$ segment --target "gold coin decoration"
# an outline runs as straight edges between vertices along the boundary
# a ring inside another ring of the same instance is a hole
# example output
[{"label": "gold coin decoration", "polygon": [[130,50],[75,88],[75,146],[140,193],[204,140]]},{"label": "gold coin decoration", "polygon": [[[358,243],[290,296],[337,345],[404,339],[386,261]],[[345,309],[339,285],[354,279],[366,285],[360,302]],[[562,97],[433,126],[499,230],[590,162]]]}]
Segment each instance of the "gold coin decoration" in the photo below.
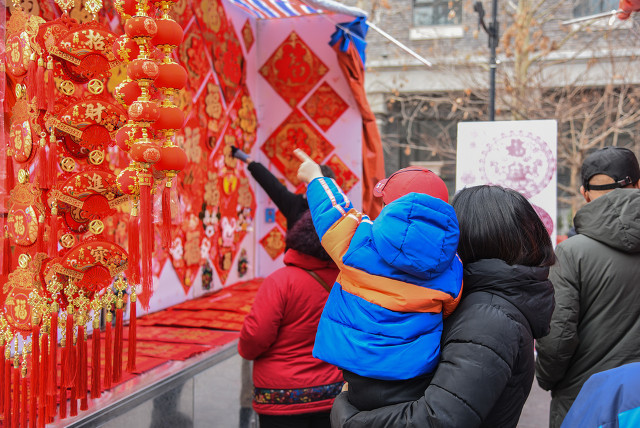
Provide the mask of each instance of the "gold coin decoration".
[{"label": "gold coin decoration", "polygon": [[76,164],[75,160],[73,158],[69,157],[64,157],[60,163],[61,169],[66,172],[71,172],[75,168]]},{"label": "gold coin decoration", "polygon": [[74,94],[75,90],[75,85],[72,81],[68,80],[63,80],[60,84],[59,88],[61,92],[65,95],[70,96]]},{"label": "gold coin decoration", "polygon": [[65,248],[70,248],[74,246],[76,242],[76,239],[74,235],[70,233],[66,233],[61,237],[59,243]]},{"label": "gold coin decoration", "polygon": [[24,253],[18,257],[18,261],[19,267],[24,269],[27,268],[31,260],[31,258],[28,254]]},{"label": "gold coin decoration", "polygon": [[104,230],[104,223],[100,220],[95,219],[97,220],[92,220],[89,225],[89,231],[94,234],[101,234]]},{"label": "gold coin decoration", "polygon": [[105,155],[103,151],[99,150],[94,150],[90,152],[88,159],[91,164],[95,165],[99,165],[103,163],[105,158]]},{"label": "gold coin decoration", "polygon": [[20,99],[21,98],[22,98],[24,94],[25,96],[26,90],[23,84],[17,84],[15,87],[15,92],[16,98]]},{"label": "gold coin decoration", "polygon": [[90,80],[87,86],[88,89],[92,94],[97,95],[103,92],[104,88],[104,84],[101,80],[97,79],[93,79],[91,80]]},{"label": "gold coin decoration", "polygon": [[20,168],[18,175],[18,180],[20,184],[24,184],[28,182],[29,178],[29,174],[27,170],[21,169]]}]

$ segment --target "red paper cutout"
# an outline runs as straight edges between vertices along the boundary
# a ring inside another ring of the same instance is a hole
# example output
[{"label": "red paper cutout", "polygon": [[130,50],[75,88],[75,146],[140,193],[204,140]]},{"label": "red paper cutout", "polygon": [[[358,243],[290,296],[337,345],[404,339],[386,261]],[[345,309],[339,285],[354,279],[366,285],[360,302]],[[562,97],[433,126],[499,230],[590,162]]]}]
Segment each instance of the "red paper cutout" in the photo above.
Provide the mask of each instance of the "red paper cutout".
[{"label": "red paper cutout", "polygon": [[291,107],[295,107],[298,103],[320,80],[328,71],[327,67],[313,52],[296,33],[292,32],[289,36],[275,51],[260,69],[260,73],[276,91]]},{"label": "red paper cutout", "polygon": [[285,237],[278,227],[274,227],[271,231],[260,240],[260,243],[265,250],[274,261],[279,256],[285,251]]},{"label": "red paper cutout", "polygon": [[254,36],[252,28],[249,20],[247,19],[245,23],[242,28],[242,36],[246,51],[249,52],[249,51],[253,45],[255,39]]},{"label": "red paper cutout", "polygon": [[297,177],[297,170],[300,164],[299,160],[293,156],[294,149],[300,148],[306,152],[316,162],[321,163],[334,148],[298,110],[294,110],[287,118],[272,134],[261,148],[269,159],[288,180],[296,186],[300,183]]},{"label": "red paper cutout", "polygon": [[285,232],[287,229],[287,222],[286,217],[280,212],[282,211],[277,210],[276,213],[276,222]]},{"label": "red paper cutout", "polygon": [[359,181],[358,177],[354,174],[338,156],[334,154],[324,163],[332,169],[336,176],[336,181],[341,188],[345,193],[349,192],[354,185]]},{"label": "red paper cutout", "polygon": [[301,107],[309,116],[325,133],[348,108],[347,104],[327,82],[323,82]]}]

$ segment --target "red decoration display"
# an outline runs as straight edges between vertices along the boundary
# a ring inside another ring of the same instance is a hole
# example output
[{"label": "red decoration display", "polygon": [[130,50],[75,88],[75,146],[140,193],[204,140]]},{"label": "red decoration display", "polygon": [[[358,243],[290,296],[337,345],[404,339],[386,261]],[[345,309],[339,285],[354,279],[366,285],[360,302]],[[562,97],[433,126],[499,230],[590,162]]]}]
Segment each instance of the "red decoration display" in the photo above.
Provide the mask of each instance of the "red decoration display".
[{"label": "red decoration display", "polygon": [[347,104],[327,82],[323,82],[311,95],[301,107],[309,116],[325,133],[339,118],[348,108]]}]

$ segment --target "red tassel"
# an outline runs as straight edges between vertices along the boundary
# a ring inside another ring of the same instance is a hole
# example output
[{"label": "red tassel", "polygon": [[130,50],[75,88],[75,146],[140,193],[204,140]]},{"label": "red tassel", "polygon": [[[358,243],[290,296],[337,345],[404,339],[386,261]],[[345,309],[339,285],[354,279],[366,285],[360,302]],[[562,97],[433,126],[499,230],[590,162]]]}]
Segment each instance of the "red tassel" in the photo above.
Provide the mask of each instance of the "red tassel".
[{"label": "red tassel", "polygon": [[128,240],[128,254],[129,258],[128,263],[128,275],[129,279],[132,284],[140,284],[140,267],[139,222],[138,216],[133,212],[129,219]]},{"label": "red tassel", "polygon": [[48,248],[48,253],[50,258],[54,258],[58,257],[58,224],[57,207],[57,203],[54,201],[54,205],[51,211],[51,215],[48,217],[49,225]]},{"label": "red tassel", "polygon": [[56,89],[53,68],[53,60],[50,56],[47,63],[46,80],[46,98],[48,102],[47,106],[47,110],[53,115],[56,98]]},{"label": "red tassel", "polygon": [[4,220],[3,223],[3,227],[0,233],[2,233],[3,241],[2,269],[0,279],[2,279],[2,283],[5,283],[8,278],[8,275],[10,271],[11,251],[10,240],[7,232],[5,228],[7,224],[7,216],[3,215]]},{"label": "red tassel", "polygon": [[72,417],[77,416],[78,412],[77,399],[77,388],[75,384],[71,388],[70,407],[69,416]]},{"label": "red tassel", "polygon": [[140,195],[140,216],[141,226],[140,224],[142,242],[141,245],[141,262],[142,266],[141,273],[141,278],[142,290],[140,296],[141,304],[144,309],[149,309],[149,304],[153,289],[152,267],[153,245],[153,232],[152,213],[153,209],[151,201],[150,185],[142,185],[144,180],[141,176]]},{"label": "red tassel", "polygon": [[49,189],[53,188],[57,182],[58,162],[58,147],[57,140],[55,136],[55,132],[52,131],[49,139],[48,154],[47,163],[45,169],[45,175],[48,186]]},{"label": "red tassel", "polygon": [[123,311],[122,307],[116,309],[116,320],[115,337],[114,344],[113,377],[113,381],[117,382],[121,379],[122,373],[122,365],[123,343]]},{"label": "red tassel", "polygon": [[31,415],[30,422],[30,427],[34,428],[36,427],[37,403],[37,391],[39,390],[39,386],[38,382],[40,373],[40,330],[39,326],[34,326],[32,330],[32,354],[31,358],[32,362],[31,375],[31,387],[32,395],[31,393],[30,411]]},{"label": "red tassel", "polygon": [[[60,419],[65,419],[67,415],[67,389],[64,384],[62,377],[61,378],[59,392],[60,390],[60,396],[59,401],[60,407],[59,411],[60,415]],[[61,373],[65,373],[66,369],[66,360],[67,362],[66,353],[66,347],[62,347]]]},{"label": "red tassel", "polygon": [[64,370],[62,374],[63,378],[63,385],[69,389],[74,384],[75,374],[74,355],[73,343],[74,337],[74,326],[73,313],[68,313],[66,320],[66,344],[65,361],[66,370]]},{"label": "red tassel", "polygon": [[161,236],[162,248],[166,250],[170,249],[171,243],[171,205],[170,200],[171,186],[170,188],[171,182],[168,182],[166,186],[164,187],[162,195],[162,221]]},{"label": "red tassel", "polygon": [[11,422],[12,426],[17,428],[19,427],[20,405],[20,370],[19,361],[17,357],[15,357],[13,366],[12,370],[13,376],[13,382],[12,392],[13,396],[12,401],[12,413]]},{"label": "red tassel", "polygon": [[31,102],[33,98],[37,95],[37,83],[38,63],[38,59],[36,56],[35,51],[31,56],[28,65],[26,80],[27,92],[28,101]]},{"label": "red tassel", "polygon": [[[0,365],[0,414],[4,414],[4,401],[5,381],[5,376],[4,365]],[[1,347],[0,349],[2,349],[5,347]]]},{"label": "red tassel", "polygon": [[49,338],[49,347],[50,351],[49,362],[49,379],[47,383],[47,395],[51,397],[55,397],[57,390],[57,362],[58,328],[58,318],[57,305],[55,310],[50,313],[51,317],[51,328]]},{"label": "red tassel", "polygon": [[111,326],[112,319],[112,315],[109,308],[107,308],[106,322],[105,341],[105,364],[104,385],[104,389],[107,390],[111,388],[112,382],[113,373],[112,366],[112,324]]},{"label": "red tassel", "polygon": [[78,338],[77,347],[78,351],[77,374],[77,397],[81,400],[80,410],[88,410],[87,389],[86,387],[87,383],[87,350],[85,338],[85,326],[81,324],[78,328]]},{"label": "red tassel", "polygon": [[26,376],[26,372],[22,373],[21,380],[21,387],[20,385],[21,392],[21,396],[20,401],[21,405],[20,414],[20,427],[27,428],[28,412],[28,380]]},{"label": "red tassel", "polygon": [[37,146],[38,156],[38,171],[39,185],[41,189],[49,189],[50,187],[47,178],[46,170],[47,164],[47,159],[46,140],[43,132]]},{"label": "red tassel", "polygon": [[45,65],[43,59],[40,57],[38,60],[38,64],[35,84],[36,88],[37,105],[39,110],[46,110],[48,106],[47,103],[45,89]]},{"label": "red tassel", "polygon": [[49,352],[48,348],[49,342],[49,337],[46,332],[41,335],[41,350],[40,348],[41,356],[39,382],[39,389],[37,390],[38,400],[38,426],[42,428],[45,426],[46,420],[46,400],[47,380],[48,358]]},{"label": "red tassel", "polygon": [[91,391],[91,399],[98,398],[101,396],[101,375],[100,371],[101,365],[101,332],[99,326],[99,321],[97,318],[93,325],[92,342],[92,368]]},{"label": "red tassel", "polygon": [[4,368],[5,376],[4,404],[5,411],[4,414],[4,422],[6,422],[7,427],[11,427],[11,379],[12,361],[10,358],[6,358],[6,353],[5,356],[5,364]]},{"label": "red tassel", "polygon": [[137,322],[136,295],[134,290],[135,286],[132,285],[132,292],[130,300],[130,317],[128,335],[128,350],[127,371],[131,373],[135,372],[136,368],[136,355],[137,333],[136,334],[137,326]]}]

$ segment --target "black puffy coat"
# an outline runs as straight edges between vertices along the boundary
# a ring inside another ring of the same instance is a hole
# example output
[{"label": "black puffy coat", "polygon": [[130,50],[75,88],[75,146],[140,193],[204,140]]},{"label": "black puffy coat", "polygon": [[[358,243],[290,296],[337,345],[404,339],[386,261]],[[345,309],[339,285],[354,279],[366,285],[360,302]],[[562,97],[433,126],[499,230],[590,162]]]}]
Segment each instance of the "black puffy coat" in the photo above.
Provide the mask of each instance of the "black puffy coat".
[{"label": "black puffy coat", "polygon": [[554,305],[553,288],[548,279],[548,268],[517,266],[510,266],[501,260],[489,259],[465,265],[463,298],[457,310],[445,320],[441,346],[441,359],[431,383],[420,400],[390,406],[366,412],[359,412],[349,403],[344,392],[335,401],[331,417],[332,427],[493,427],[516,427],[524,404],[530,391],[534,376],[534,361],[533,340],[547,334]]}]

